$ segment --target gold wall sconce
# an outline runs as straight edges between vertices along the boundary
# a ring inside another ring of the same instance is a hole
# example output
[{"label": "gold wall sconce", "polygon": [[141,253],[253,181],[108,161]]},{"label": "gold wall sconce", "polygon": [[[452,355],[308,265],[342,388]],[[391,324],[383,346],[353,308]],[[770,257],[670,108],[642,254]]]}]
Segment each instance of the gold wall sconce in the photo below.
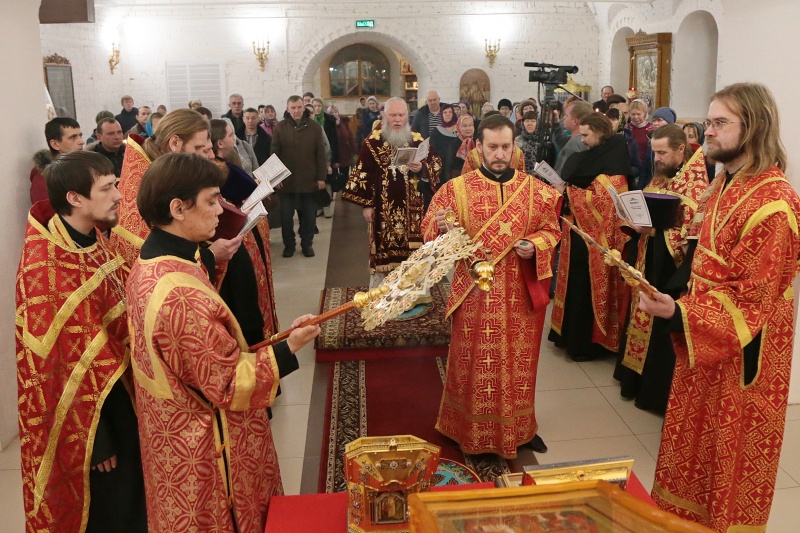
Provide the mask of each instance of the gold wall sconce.
[{"label": "gold wall sconce", "polygon": [[112,43],[112,51],[110,55],[108,60],[110,68],[111,74],[113,75],[115,70],[118,65],[120,61],[120,49],[116,43]]},{"label": "gold wall sconce", "polygon": [[500,38],[490,44],[486,38],[485,43],[486,56],[489,60],[490,68],[493,67],[496,57],[500,49]]},{"label": "gold wall sconce", "polygon": [[262,73],[265,69],[265,63],[268,59],[270,43],[268,39],[265,45],[262,41],[257,47],[255,40],[252,44],[253,46],[253,52],[259,64]]}]

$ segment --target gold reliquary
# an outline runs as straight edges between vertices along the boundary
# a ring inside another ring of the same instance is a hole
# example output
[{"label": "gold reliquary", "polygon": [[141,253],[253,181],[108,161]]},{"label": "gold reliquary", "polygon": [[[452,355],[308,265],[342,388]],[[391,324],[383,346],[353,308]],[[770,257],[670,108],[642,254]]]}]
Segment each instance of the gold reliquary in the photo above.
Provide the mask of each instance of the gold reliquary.
[{"label": "gold reliquary", "polygon": [[440,448],[414,436],[405,435],[385,437],[364,437],[347,444],[345,451],[345,473],[348,485],[348,533],[381,532],[408,533],[408,496],[413,493],[429,491],[431,478],[437,469],[440,457]]}]

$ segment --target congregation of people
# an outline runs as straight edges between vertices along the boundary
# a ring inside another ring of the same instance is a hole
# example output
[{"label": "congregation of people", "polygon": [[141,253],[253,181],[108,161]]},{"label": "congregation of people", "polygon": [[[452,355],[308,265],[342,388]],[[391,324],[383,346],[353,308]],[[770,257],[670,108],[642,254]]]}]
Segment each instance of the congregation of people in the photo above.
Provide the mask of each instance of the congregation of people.
[{"label": "congregation of people", "polygon": [[[310,314],[296,318],[287,341],[265,342],[280,331],[275,304],[268,219],[242,235],[224,232],[259,183],[253,172],[275,154],[292,173],[265,202],[277,215],[285,260],[301,254],[313,258],[318,216],[331,217],[336,198],[361,207],[369,243],[369,271],[373,287],[423,245],[458,226],[482,245],[480,255],[494,265],[494,287],[480,293],[465,262],[455,268],[445,317],[452,325],[444,389],[435,428],[467,454],[492,454],[514,459],[522,446],[545,454],[547,429],[537,424],[535,406],[537,370],[543,336],[576,362],[613,358],[621,397],[665,418],[652,495],[659,507],[722,532],[738,527],[766,528],[775,486],[787,403],[793,336],[792,286],[800,257],[800,199],[785,177],[786,157],[779,135],[778,109],[768,88],[758,84],[734,84],[713,95],[705,122],[687,120],[669,106],[652,109],[645,97],[620,95],[607,85],[593,104],[576,96],[554,104],[533,98],[482,103],[480,116],[471,115],[474,101],[443,102],[437,90],[428,91],[423,106],[411,111],[405,99],[364,97],[351,117],[309,92],[267,105],[246,105],[241,94],[230,94],[227,113],[217,118],[195,97],[181,109],[135,107],[132,96],[122,96],[120,114],[99,111],[91,133],[72,118],[54,118],[45,125],[46,148],[34,155],[30,179],[31,207],[17,282],[18,377],[25,514],[30,531],[263,531],[271,497],[283,491],[269,420],[281,379],[298,368],[297,351],[321,333]],[[652,217],[649,227],[622,218],[614,194],[642,190]],[[419,147],[428,139],[425,157],[398,165],[393,160],[398,149]],[[606,257],[614,253],[640,276],[623,275]],[[561,179],[556,184],[534,170],[545,161]]]}]

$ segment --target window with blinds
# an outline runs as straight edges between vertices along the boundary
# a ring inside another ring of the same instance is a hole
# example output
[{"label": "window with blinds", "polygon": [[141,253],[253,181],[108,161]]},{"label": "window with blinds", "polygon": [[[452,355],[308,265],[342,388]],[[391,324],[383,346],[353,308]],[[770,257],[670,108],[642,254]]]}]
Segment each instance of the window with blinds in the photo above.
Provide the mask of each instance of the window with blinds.
[{"label": "window with blinds", "polygon": [[211,111],[214,117],[218,117],[222,113],[227,110],[226,98],[223,93],[223,67],[222,63],[186,61],[182,62],[166,62],[167,84],[169,99],[168,109],[184,108],[188,107],[189,101],[194,98],[200,99],[205,107]]}]

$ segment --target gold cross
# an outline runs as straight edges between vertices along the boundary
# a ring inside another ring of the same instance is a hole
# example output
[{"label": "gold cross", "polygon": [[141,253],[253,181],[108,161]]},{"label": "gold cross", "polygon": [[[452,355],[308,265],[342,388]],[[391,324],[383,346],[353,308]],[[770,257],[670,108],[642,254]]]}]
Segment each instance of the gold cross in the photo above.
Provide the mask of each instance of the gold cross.
[{"label": "gold cross", "polygon": [[490,355],[492,354],[488,354],[484,361],[487,366],[489,366],[496,360]]},{"label": "gold cross", "polygon": [[512,226],[513,222],[512,221],[502,222],[504,221],[499,221],[500,229],[499,233],[502,235],[504,234],[509,236],[513,236],[512,230]]},{"label": "gold cross", "polygon": [[528,392],[531,388],[528,384],[526,381],[521,388],[522,393],[523,391],[523,394],[527,394]]},{"label": "gold cross", "polygon": [[484,203],[486,204],[483,204],[479,207],[476,209],[483,212],[485,216],[488,216],[494,209],[492,205],[488,204]]},{"label": "gold cross", "polygon": [[483,330],[480,331],[486,336],[489,337],[493,331],[489,326],[487,323],[485,327]]},{"label": "gold cross", "polygon": [[492,387],[491,383],[488,383],[485,389],[486,392],[489,397],[490,397],[494,394],[492,393],[496,390]]},{"label": "gold cross", "polygon": [[471,333],[473,328],[472,327],[465,323],[464,324],[462,330],[462,331],[465,336],[469,336]]},{"label": "gold cross", "polygon": [[512,296],[509,301],[513,305],[511,306],[516,306],[516,305],[519,300],[516,295],[517,294],[512,294]]}]

